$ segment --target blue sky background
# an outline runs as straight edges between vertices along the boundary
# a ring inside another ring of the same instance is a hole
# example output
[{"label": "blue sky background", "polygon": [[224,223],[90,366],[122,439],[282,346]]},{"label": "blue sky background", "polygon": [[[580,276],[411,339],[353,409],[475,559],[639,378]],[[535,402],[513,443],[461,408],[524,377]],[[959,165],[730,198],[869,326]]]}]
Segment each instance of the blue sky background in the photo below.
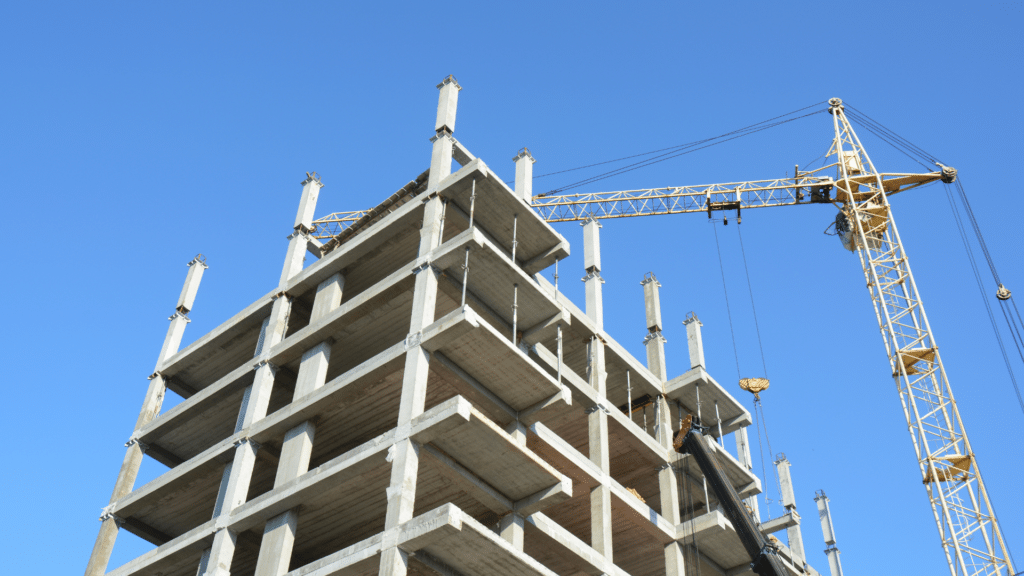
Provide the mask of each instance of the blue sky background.
[{"label": "blue sky background", "polygon": [[[5,382],[0,432],[7,441],[2,487],[8,498],[0,552],[10,573],[75,574],[84,569],[150,374],[191,256],[200,251],[210,260],[184,344],[208,331],[269,290],[278,278],[305,171],[317,170],[326,184],[317,213],[370,208],[428,167],[438,81],[453,73],[462,84],[456,138],[509,180],[518,148],[531,147],[536,175],[707,138],[837,95],[959,170],[1007,287],[1024,292],[1018,196],[1022,146],[1021,3],[762,3],[305,3],[8,3],[0,14],[2,218],[1,239],[10,249],[3,286]],[[835,215],[828,205],[745,212],[742,228],[771,387],[764,399],[772,448],[791,459],[809,562],[828,572],[812,494],[823,488],[829,495],[847,574],[943,574],[945,564],[858,262],[822,231]],[[1020,496],[1022,416],[993,337],[942,187],[936,185],[893,198],[894,212],[972,442],[1012,551],[1024,563],[1024,500]],[[750,406],[750,398],[738,389],[714,234],[705,217],[697,214],[611,221],[602,229],[607,331],[642,359],[645,327],[640,281],[648,270],[660,278],[671,377],[687,367],[683,316],[692,309],[702,318],[710,373]],[[830,116],[822,114],[579,189],[595,191],[783,177],[826,151],[831,135]],[[735,225],[718,229],[743,376],[763,375]],[[562,266],[562,288],[582,303],[581,228],[568,223],[556,227],[578,248]],[[917,166],[862,130],[862,139],[882,171],[914,171]],[[151,548],[125,531],[118,540],[111,568]],[[535,180],[537,193],[592,174],[583,171]],[[148,462],[137,485],[158,475],[161,465]]]}]

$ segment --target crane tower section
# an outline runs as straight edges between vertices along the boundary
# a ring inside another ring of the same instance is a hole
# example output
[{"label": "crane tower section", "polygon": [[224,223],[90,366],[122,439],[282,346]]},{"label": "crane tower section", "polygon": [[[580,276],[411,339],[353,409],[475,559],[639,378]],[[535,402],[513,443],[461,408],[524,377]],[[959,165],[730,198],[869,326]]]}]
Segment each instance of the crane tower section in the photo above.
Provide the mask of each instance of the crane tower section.
[{"label": "crane tower section", "polygon": [[[849,232],[861,262],[919,464],[922,477],[938,527],[943,547],[953,575],[1013,575],[1007,550],[965,430],[902,243],[893,219],[882,176],[878,173],[845,115],[841,99],[830,100],[835,136],[830,152],[837,157],[836,198],[850,224]],[[953,173],[944,168],[943,178],[951,180]]]}]

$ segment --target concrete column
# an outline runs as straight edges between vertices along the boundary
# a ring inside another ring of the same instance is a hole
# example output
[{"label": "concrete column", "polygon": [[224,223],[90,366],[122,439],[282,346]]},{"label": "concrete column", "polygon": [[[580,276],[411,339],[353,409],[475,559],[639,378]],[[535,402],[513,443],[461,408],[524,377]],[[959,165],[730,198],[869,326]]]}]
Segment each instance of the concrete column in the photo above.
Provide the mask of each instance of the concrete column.
[{"label": "concrete column", "polygon": [[644,293],[647,326],[648,332],[644,339],[647,355],[648,369],[664,382],[667,378],[667,372],[664,345],[666,341],[662,334],[662,326],[659,289],[660,285],[653,273],[648,273],[642,282]]},{"label": "concrete column", "polygon": [[[736,444],[736,449],[739,462],[749,471],[753,472],[753,467],[748,435],[746,427],[742,427],[734,433]],[[757,496],[753,495],[743,500],[750,509],[755,520],[759,525],[761,522]]]},{"label": "concrete column", "polygon": [[[588,413],[589,458],[606,474],[610,474],[609,431],[608,414],[604,406],[607,402],[607,396],[604,343],[596,336],[588,343],[588,363],[587,374],[590,385],[597,390],[600,404],[592,408]],[[610,486],[602,483],[591,490],[591,546],[609,561],[613,561],[612,534],[612,515]]]},{"label": "concrete column", "polygon": [[[241,432],[266,416],[276,375],[277,367],[269,361],[269,351],[283,339],[286,332],[292,300],[284,291],[288,281],[301,271],[308,240],[308,232],[322,183],[314,171],[301,183],[303,187],[293,232],[290,237],[279,285],[279,292],[273,303],[269,319],[263,325],[257,345],[254,380],[244,391],[235,432]],[[239,442],[231,463],[225,467],[213,518],[230,513],[245,502],[251,481],[259,445],[246,438]],[[209,553],[203,552],[208,558],[205,570],[198,576],[229,576],[238,536],[225,527],[216,531]]]},{"label": "concrete column", "polygon": [[[790,472],[790,463],[786,458],[784,454],[780,454],[775,463],[777,467],[778,474],[781,487],[781,493],[784,509],[788,512],[792,513],[798,521],[800,516],[797,513],[793,485]],[[799,522],[797,524],[786,529],[790,548],[793,554],[803,562],[805,558],[804,550]]]},{"label": "concrete column", "polygon": [[523,147],[513,159],[516,165],[515,174],[515,194],[524,200],[528,205],[532,203],[532,184],[534,159],[528,148]]},{"label": "concrete column", "polygon": [[[288,572],[298,521],[298,509],[291,509],[269,520],[265,527],[255,571],[256,576],[280,576]],[[291,429],[285,434],[274,484],[275,489],[308,471],[315,434],[315,423],[307,421]],[[325,384],[332,342],[327,340],[312,347],[303,354],[300,364],[293,399],[295,401],[311,393]],[[344,280],[341,272],[333,275],[318,286],[309,323],[318,321],[340,305]]]},{"label": "concrete column", "polygon": [[[108,506],[132,491],[144,455],[144,446],[134,439],[134,433],[153,420],[160,412],[166,389],[165,381],[159,370],[167,359],[178,351],[185,327],[189,321],[187,314],[192,308],[203,273],[207,267],[204,256],[199,255],[188,263],[188,273],[183,287],[157,360],[154,373],[150,378],[143,404],[117,478]],[[91,555],[85,571],[85,576],[98,576],[104,574],[117,536],[120,519],[105,511],[101,517],[101,526]]]},{"label": "concrete column", "polygon": [[312,220],[318,198],[319,192],[323,185],[316,173],[307,174],[307,179],[301,182],[303,187],[295,223],[292,234],[288,236],[289,244],[279,284],[283,287],[287,281],[302,270],[306,251],[310,239],[308,235],[312,226]]},{"label": "concrete column", "polygon": [[[523,551],[525,531],[525,518],[515,512],[511,512],[502,517],[499,522],[497,531],[500,536],[515,547],[518,551]],[[527,444],[527,427],[517,420],[506,426],[505,430],[519,446],[525,448]]]},{"label": "concrete column", "polygon": [[451,166],[454,142],[452,135],[454,131],[458,97],[461,87],[453,76],[449,75],[437,86],[439,90],[439,97],[435,127],[435,135],[431,140],[433,146],[427,190],[428,193],[435,192],[438,188],[441,181],[451,173]]},{"label": "concrete column", "polygon": [[829,505],[828,506],[829,499],[822,490],[818,490],[814,499],[816,503],[826,548],[825,553],[828,558],[831,576],[842,576],[842,570],[839,556],[840,552],[836,545],[836,540]]},{"label": "concrete column", "polygon": [[453,148],[454,142],[450,134],[439,132],[430,139],[433,145],[427,191],[429,193],[436,192],[439,188],[440,182],[445,178],[451,174],[451,167]]},{"label": "concrete column", "polygon": [[438,84],[439,96],[435,127],[435,132],[440,131],[446,131],[450,134],[454,132],[458,98],[461,88],[454,76],[449,75]]},{"label": "concrete column", "polygon": [[521,516],[515,513],[509,513],[502,517],[499,523],[499,535],[513,546],[517,551],[523,551],[524,547],[524,537],[525,519]]},{"label": "concrete column", "polygon": [[[440,197],[434,196],[426,203],[419,247],[420,265],[416,272],[411,319],[399,411],[397,440],[389,454],[392,465],[390,485],[387,491],[387,509],[385,521],[385,534],[395,533],[400,525],[411,519],[413,514],[419,461],[419,445],[406,436],[402,437],[402,431],[410,428],[412,419],[424,412],[430,355],[419,343],[421,330],[434,321],[439,273],[426,259],[431,250],[439,246],[442,209]],[[389,542],[391,538],[385,537],[379,572],[380,576],[405,576],[408,570],[408,554]]]},{"label": "concrete column", "polygon": [[598,329],[603,329],[603,309],[602,286],[604,282],[600,274],[601,268],[599,230],[601,226],[595,219],[590,218],[582,224],[584,231],[584,260],[586,275],[583,279],[586,292],[586,315],[597,324]]},{"label": "concrete column", "polygon": [[687,331],[687,338],[691,369],[700,366],[706,370],[701,332],[702,324],[694,313],[690,312],[684,321]]}]

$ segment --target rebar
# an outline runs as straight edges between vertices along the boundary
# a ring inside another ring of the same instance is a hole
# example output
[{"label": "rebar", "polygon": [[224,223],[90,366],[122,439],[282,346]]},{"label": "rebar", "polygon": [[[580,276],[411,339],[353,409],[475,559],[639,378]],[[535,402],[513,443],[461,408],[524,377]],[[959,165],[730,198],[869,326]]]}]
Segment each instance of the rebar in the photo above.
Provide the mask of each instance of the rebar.
[{"label": "rebar", "polygon": [[469,266],[468,264],[469,258],[470,248],[468,245],[465,250],[465,261],[463,267],[463,278],[462,285],[461,302],[460,306],[464,308],[466,301],[466,294],[468,278],[468,270]]},{"label": "rebar", "polygon": [[470,199],[471,201],[469,219],[469,228],[472,229],[474,224],[475,202],[476,195],[475,190],[475,178],[472,182],[471,195]]},{"label": "rebar", "polygon": [[518,215],[514,213],[513,225],[513,229],[511,251],[511,259],[514,264],[516,261],[517,235],[517,223]]},{"label": "rebar", "polygon": [[518,284],[514,284],[513,287],[512,321],[512,343],[517,346],[517,314],[518,304],[517,300],[518,296]]}]

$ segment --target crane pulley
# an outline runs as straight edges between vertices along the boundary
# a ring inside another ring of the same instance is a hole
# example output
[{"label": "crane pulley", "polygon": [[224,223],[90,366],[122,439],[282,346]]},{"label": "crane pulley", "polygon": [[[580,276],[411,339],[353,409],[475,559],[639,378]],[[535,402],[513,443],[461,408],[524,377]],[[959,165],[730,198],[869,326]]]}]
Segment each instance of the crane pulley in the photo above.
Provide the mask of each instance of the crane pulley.
[{"label": "crane pulley", "polygon": [[[1012,562],[950,387],[888,200],[891,195],[938,181],[949,183],[956,181],[956,170],[938,163],[938,170],[922,173],[879,173],[850,124],[842,101],[836,97],[828,101],[835,135],[826,157],[835,160],[815,170],[801,172],[798,166],[792,178],[607,192],[533,196],[531,207],[548,223],[697,212],[737,211],[737,221],[743,209],[827,203],[837,206],[836,230],[845,247],[859,256],[890,363],[890,376],[894,379],[942,544],[952,575],[1014,575]],[[335,213],[315,221],[317,238],[336,238],[337,232],[370,215],[368,211]],[[1000,299],[1010,293],[1000,285]],[[824,174],[831,168],[835,175]]]}]

